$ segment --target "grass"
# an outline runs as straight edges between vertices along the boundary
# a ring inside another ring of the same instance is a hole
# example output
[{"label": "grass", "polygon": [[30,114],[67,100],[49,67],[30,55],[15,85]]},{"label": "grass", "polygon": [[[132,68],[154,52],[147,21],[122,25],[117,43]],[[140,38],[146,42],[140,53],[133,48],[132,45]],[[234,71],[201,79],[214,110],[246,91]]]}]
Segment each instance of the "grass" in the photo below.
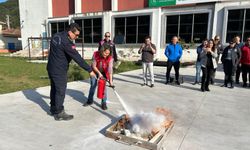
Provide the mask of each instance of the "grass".
[{"label": "grass", "polygon": [[[6,57],[0,56],[0,94],[8,93],[22,90],[33,89],[39,87],[47,86],[50,84],[49,81],[46,69],[46,64],[31,63],[27,62],[27,59],[21,58],[16,58]],[[79,67],[75,65],[70,65],[70,67],[68,73],[68,81],[71,82],[69,81],[88,79],[89,77],[88,73]],[[120,66],[116,71],[115,69],[115,73],[118,73],[126,71],[133,70],[141,68],[142,67],[138,65],[137,66],[135,62],[122,62]]]}]

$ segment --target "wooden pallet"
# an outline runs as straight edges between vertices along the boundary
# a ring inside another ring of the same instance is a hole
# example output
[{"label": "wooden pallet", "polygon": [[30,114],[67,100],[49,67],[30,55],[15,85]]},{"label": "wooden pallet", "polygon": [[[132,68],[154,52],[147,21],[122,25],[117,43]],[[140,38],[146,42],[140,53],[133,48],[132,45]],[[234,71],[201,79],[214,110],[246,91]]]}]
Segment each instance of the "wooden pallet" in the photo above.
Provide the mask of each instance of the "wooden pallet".
[{"label": "wooden pallet", "polygon": [[122,143],[127,144],[132,146],[133,145],[141,147],[152,150],[160,150],[162,147],[163,142],[165,141],[169,133],[173,127],[174,124],[172,120],[170,124],[168,127],[169,128],[163,128],[151,139],[149,141],[140,139],[133,137],[131,137],[118,133],[115,131],[114,130],[118,122],[122,117],[121,115],[120,119],[119,117],[117,122],[116,122],[110,127],[106,130],[106,136],[110,138],[115,139],[115,141]]}]

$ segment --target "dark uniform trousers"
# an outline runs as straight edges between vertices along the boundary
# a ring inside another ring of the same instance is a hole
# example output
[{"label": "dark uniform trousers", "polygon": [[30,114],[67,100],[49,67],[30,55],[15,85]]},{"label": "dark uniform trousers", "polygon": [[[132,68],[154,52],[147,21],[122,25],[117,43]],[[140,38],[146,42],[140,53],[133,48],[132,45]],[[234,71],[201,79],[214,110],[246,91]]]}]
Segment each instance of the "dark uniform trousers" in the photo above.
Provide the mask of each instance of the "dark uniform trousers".
[{"label": "dark uniform trousers", "polygon": [[64,106],[63,106],[65,95],[67,84],[67,74],[65,75],[61,75],[49,74],[49,75],[51,86],[50,96],[51,100],[50,105],[51,105],[50,109],[51,113],[57,114],[63,111],[64,110]]},{"label": "dark uniform trousers", "polygon": [[67,73],[69,65],[72,59],[82,68],[89,72],[93,71],[92,70],[90,66],[84,61],[78,52],[75,48],[76,47],[73,42],[69,39],[68,33],[69,32],[65,31],[64,32],[60,32],[55,34],[51,40],[50,47],[49,57],[48,59],[47,70],[50,78],[51,86],[51,90],[50,94],[51,100],[50,105],[51,103],[51,108],[50,110],[52,114],[57,114],[63,111],[64,109],[63,103],[64,103],[65,94],[67,83]]}]

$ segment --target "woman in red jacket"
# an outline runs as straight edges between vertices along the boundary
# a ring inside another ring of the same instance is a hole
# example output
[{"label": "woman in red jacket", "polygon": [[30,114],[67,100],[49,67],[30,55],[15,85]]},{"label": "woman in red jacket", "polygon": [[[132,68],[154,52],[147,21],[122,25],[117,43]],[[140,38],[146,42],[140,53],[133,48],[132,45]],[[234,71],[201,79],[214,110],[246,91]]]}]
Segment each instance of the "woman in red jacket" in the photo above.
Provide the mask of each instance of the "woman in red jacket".
[{"label": "woman in red jacket", "polygon": [[241,52],[242,54],[240,64],[241,62],[242,71],[243,87],[247,87],[247,76],[248,74],[249,86],[250,88],[250,37],[248,37],[246,42],[244,46],[241,48]]},{"label": "woman in red jacket", "polygon": [[[92,68],[95,73],[96,73],[98,78],[104,78],[108,80],[111,87],[114,87],[113,82],[112,76],[113,70],[113,59],[110,46],[104,43],[99,51],[94,52],[93,57]],[[91,105],[93,102],[93,98],[97,84],[97,78],[91,77],[90,80],[90,84],[91,84],[88,97],[88,101],[83,105],[86,106]],[[101,106],[103,110],[106,110],[107,108],[106,102],[107,100],[107,91],[105,87],[104,96],[102,100],[102,104]]]}]

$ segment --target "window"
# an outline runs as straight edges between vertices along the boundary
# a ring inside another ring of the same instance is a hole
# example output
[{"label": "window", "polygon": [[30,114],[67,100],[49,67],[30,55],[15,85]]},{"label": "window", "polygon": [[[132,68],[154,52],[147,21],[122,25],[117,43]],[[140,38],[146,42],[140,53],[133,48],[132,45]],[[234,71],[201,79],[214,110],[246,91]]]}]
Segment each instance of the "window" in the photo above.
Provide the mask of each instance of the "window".
[{"label": "window", "polygon": [[65,31],[68,25],[68,22],[54,22],[50,23],[51,25],[51,35],[52,37],[55,33]]},{"label": "window", "polygon": [[194,17],[193,32],[193,41],[196,43],[201,43],[202,41],[203,40],[207,38],[207,34],[208,22],[208,14],[195,14]]},{"label": "window", "polygon": [[240,36],[243,42],[250,34],[250,9],[237,9],[235,10],[230,10],[229,9],[228,14],[227,31],[226,42],[228,42],[236,36]]},{"label": "window", "polygon": [[142,43],[144,42],[144,37],[148,35],[149,35],[150,23],[150,16],[146,15],[148,16],[135,16],[129,17],[115,18],[115,37],[114,41],[118,44],[127,43],[133,44]]},{"label": "window", "polygon": [[[85,19],[75,20],[75,24],[76,23],[81,27],[81,31],[80,35],[77,40],[76,38],[76,43],[81,43],[83,41],[85,43],[98,43],[102,38],[102,18],[96,18],[92,19]],[[81,38],[84,37],[83,39]]]},{"label": "window", "polygon": [[250,35],[250,9],[248,9],[246,10],[245,21],[244,36],[244,38],[243,36],[244,42]]},{"label": "window", "polygon": [[179,37],[187,43],[193,42],[196,43],[201,43],[203,39],[204,39],[207,37],[208,19],[208,13],[201,13],[199,14],[187,14],[179,15],[167,16],[166,23],[166,43],[170,43],[173,36],[177,36]]}]

